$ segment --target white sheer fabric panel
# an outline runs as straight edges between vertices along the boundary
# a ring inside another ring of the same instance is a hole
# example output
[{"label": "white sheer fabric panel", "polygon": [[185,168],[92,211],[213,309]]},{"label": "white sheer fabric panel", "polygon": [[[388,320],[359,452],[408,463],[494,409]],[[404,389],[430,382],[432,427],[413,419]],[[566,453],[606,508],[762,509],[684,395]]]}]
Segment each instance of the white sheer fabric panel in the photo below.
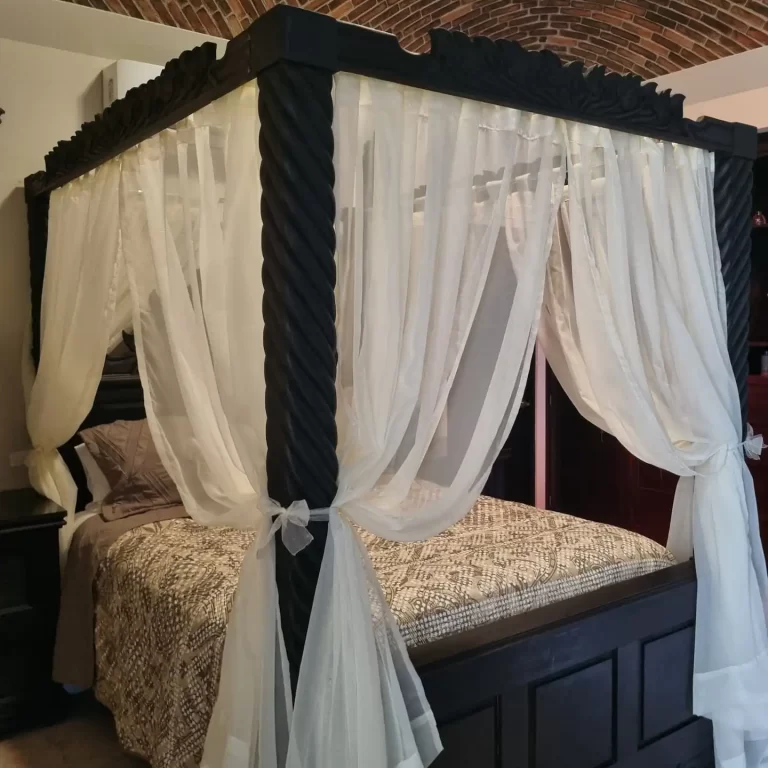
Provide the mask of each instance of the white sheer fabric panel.
[{"label": "white sheer fabric panel", "polygon": [[[134,325],[148,421],[159,453],[180,490],[187,512],[201,524],[268,529],[272,512],[266,496],[264,374],[262,303],[257,91],[252,82],[124,154],[122,162],[122,236],[134,304]],[[262,539],[247,552],[228,626],[218,696],[206,742],[203,768],[244,766],[283,767],[291,708],[274,575],[274,542],[257,551]]]},{"label": "white sheer fabric panel", "polygon": [[119,256],[118,199],[120,169],[118,161],[112,161],[51,193],[48,246],[42,300],[40,336],[40,358],[36,375],[30,359],[25,361],[25,384],[27,400],[27,425],[33,448],[27,460],[32,485],[41,493],[67,509],[71,516],[75,510],[77,491],[74,481],[56,449],[72,437],[91,409],[109,346],[122,329],[122,318],[115,318],[116,296],[127,294],[118,281],[122,273]]},{"label": "white sheer fabric panel", "polygon": [[588,126],[568,124],[568,188],[548,270],[541,334],[547,357],[564,389],[585,418],[612,434],[638,458],[681,476],[675,499],[670,547],[680,560],[696,555],[698,594],[694,680],[694,712],[714,720],[717,758],[719,768],[758,768],[768,735],[768,640],[765,609],[768,598],[766,568],[758,531],[754,487],[742,456],[739,396],[727,352],[725,302],[714,224],[711,156],[703,151]]},{"label": "white sheer fabric panel", "polygon": [[337,309],[339,364],[337,377],[340,478],[300,674],[289,759],[290,768],[416,768],[430,763],[441,749],[433,717],[398,630],[350,520],[388,539],[417,540],[436,535],[464,516],[477,497],[517,415],[534,345],[554,216],[562,187],[563,157],[555,120],[341,73],[335,77],[335,99],[336,179],[338,272]]}]

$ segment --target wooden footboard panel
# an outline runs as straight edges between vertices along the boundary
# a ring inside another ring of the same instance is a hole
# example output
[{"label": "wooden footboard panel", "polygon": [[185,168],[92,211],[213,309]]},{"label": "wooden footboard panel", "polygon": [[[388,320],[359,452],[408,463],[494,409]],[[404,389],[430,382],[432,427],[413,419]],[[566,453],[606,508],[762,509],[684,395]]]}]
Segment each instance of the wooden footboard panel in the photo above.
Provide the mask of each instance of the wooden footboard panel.
[{"label": "wooden footboard panel", "polygon": [[645,576],[416,649],[413,654],[441,730],[445,749],[434,768],[663,768],[711,768],[713,761],[711,725],[692,715],[691,700],[696,589],[694,566],[688,563]]}]

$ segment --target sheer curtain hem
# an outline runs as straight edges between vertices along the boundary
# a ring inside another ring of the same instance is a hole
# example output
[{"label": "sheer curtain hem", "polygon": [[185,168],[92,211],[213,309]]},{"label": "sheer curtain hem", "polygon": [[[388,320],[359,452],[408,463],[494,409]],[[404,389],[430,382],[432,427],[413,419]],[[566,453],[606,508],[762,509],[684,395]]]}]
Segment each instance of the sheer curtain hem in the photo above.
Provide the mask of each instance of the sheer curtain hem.
[{"label": "sheer curtain hem", "polygon": [[730,728],[743,732],[763,733],[768,737],[768,650],[764,652],[746,664],[694,675],[694,714],[709,718]]}]

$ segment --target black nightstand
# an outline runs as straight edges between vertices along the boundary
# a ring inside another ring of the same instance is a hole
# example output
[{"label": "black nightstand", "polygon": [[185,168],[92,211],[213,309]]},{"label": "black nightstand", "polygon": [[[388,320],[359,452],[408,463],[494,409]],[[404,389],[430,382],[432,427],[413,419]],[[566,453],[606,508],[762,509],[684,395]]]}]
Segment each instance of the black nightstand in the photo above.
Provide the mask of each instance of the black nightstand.
[{"label": "black nightstand", "polygon": [[53,683],[51,677],[52,654],[58,612],[60,583],[58,533],[66,515],[65,511],[29,489],[0,492],[0,737],[23,727],[49,722],[58,714],[62,697],[60,688]]}]

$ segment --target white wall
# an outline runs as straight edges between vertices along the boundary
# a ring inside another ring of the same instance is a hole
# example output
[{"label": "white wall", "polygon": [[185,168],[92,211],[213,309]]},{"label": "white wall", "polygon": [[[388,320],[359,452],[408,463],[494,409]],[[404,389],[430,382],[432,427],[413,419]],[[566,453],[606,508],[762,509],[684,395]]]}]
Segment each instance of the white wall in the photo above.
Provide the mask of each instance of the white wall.
[{"label": "white wall", "polygon": [[702,116],[709,116],[725,120],[741,122],[757,126],[761,130],[768,129],[768,47],[763,47],[660,77],[655,80],[661,88],[670,88],[675,92],[685,94],[684,112],[686,117],[697,119]]},{"label": "white wall", "polygon": [[10,467],[9,454],[28,448],[20,372],[23,339],[30,312],[27,236],[23,184],[24,177],[43,168],[43,157],[58,141],[70,137],[84,121],[92,119],[102,106],[101,71],[119,58],[160,64],[209,38],[184,31],[54,0],[0,0],[0,106],[5,110],[0,127],[0,490],[28,485],[26,469]]},{"label": "white wall", "polygon": [[163,65],[183,51],[207,41],[215,41],[219,47],[219,56],[223,53],[225,41],[190,31],[148,22],[119,14],[94,9],[59,0],[0,0],[0,37],[114,60],[123,59]]},{"label": "white wall", "polygon": [[82,122],[93,117],[101,108],[101,70],[112,62],[108,59],[71,53],[0,38],[0,105],[5,111],[0,128],[0,489],[27,485],[26,469],[10,467],[8,455],[28,446],[25,422],[20,370],[23,337],[30,310],[26,215],[23,193],[24,176],[42,168],[43,155],[61,139],[70,136]]},{"label": "white wall", "polygon": [[694,119],[704,116],[716,117],[723,120],[736,121],[756,126],[760,131],[768,130],[768,86],[689,105],[685,110],[685,116]]}]

